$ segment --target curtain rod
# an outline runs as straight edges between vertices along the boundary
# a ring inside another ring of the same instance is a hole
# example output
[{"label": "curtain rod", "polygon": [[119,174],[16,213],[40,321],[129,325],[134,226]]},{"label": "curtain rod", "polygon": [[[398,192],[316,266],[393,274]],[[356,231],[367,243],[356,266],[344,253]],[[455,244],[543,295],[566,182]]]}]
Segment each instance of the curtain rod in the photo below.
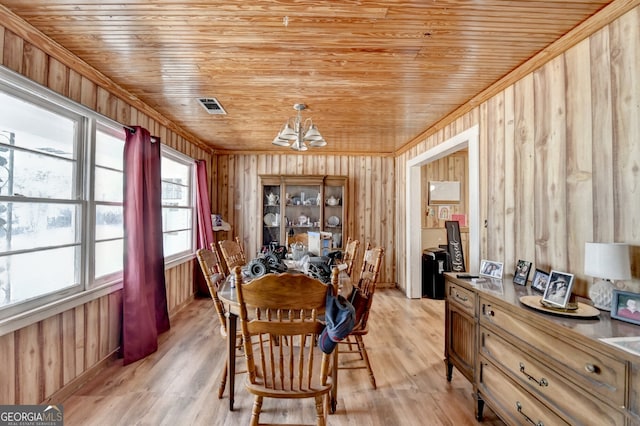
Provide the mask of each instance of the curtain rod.
[{"label": "curtain rod", "polygon": [[[135,134],[136,129],[130,126],[124,125],[122,126],[127,129],[133,134]],[[158,141],[158,137],[151,135],[151,139],[152,143],[154,143]]]}]

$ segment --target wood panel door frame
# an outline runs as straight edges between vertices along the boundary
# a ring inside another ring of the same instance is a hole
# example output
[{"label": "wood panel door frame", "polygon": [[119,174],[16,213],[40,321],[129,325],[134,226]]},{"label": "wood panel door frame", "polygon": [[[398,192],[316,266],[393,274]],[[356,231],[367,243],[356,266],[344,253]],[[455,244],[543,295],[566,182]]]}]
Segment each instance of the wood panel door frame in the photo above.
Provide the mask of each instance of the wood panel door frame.
[{"label": "wood panel door frame", "polygon": [[464,148],[468,148],[468,161],[469,231],[469,250],[468,257],[469,271],[473,273],[477,272],[479,268],[480,252],[480,236],[479,163],[479,125],[474,126],[458,134],[444,142],[408,160],[406,166],[407,173],[406,180],[406,240],[406,293],[407,298],[422,298],[421,275],[421,233],[415,231],[421,227],[422,204],[415,202],[415,194],[422,194],[421,166],[445,157]]}]

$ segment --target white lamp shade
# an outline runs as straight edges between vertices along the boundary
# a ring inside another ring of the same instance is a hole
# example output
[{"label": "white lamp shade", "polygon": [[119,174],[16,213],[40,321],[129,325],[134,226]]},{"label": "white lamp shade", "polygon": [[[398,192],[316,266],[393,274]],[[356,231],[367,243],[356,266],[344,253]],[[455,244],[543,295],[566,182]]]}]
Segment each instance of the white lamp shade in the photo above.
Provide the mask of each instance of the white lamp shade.
[{"label": "white lamp shade", "polygon": [[283,139],[293,139],[297,137],[297,133],[296,132],[289,124],[290,123],[286,123],[282,130],[280,132],[278,136]]},{"label": "white lamp shade", "polygon": [[327,145],[327,142],[323,139],[319,139],[321,140],[314,140],[309,143],[309,146],[314,147],[322,147]]},{"label": "white lamp shade", "polygon": [[585,245],[585,258],[584,273],[589,276],[611,280],[627,280],[631,278],[629,252],[627,244],[619,243],[593,243],[587,242]]},{"label": "white lamp shade", "polygon": [[312,124],[309,129],[304,135],[304,139],[309,141],[322,140],[323,138],[316,126]]},{"label": "white lamp shade", "polygon": [[307,151],[308,149],[308,147],[303,143],[299,141],[295,141],[291,146],[291,148],[297,151]]},{"label": "white lamp shade", "polygon": [[273,145],[282,146],[289,146],[290,144],[290,142],[281,138],[279,137],[281,136],[276,136],[272,142]]}]

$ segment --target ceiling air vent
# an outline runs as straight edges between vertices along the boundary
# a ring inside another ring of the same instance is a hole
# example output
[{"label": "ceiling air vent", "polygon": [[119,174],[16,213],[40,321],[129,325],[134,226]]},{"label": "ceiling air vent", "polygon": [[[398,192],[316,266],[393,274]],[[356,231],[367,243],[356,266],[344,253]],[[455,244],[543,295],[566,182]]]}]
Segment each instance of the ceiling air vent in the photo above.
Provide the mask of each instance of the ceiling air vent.
[{"label": "ceiling air vent", "polygon": [[226,111],[224,109],[220,104],[216,98],[198,98],[198,101],[209,114],[213,114],[226,115]]}]

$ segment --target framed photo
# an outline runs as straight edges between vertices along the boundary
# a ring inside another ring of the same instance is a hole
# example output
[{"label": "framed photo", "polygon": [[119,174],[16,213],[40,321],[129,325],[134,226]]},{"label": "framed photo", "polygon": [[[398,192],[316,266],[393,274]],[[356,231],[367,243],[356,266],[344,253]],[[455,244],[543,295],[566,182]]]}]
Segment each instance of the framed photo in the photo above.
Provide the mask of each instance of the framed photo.
[{"label": "framed photo", "polygon": [[542,301],[557,307],[566,308],[568,301],[570,297],[574,279],[574,275],[569,273],[551,270],[549,277],[549,282],[542,298]]},{"label": "framed photo", "polygon": [[524,260],[518,260],[514,274],[513,282],[520,285],[526,285],[530,271],[532,263]]},{"label": "framed photo", "polygon": [[640,294],[614,289],[612,297],[611,317],[619,320],[640,325]]},{"label": "framed photo", "polygon": [[546,290],[549,278],[549,274],[546,272],[536,268],[532,281],[531,288],[538,291],[543,292]]},{"label": "framed photo", "polygon": [[491,261],[482,259],[481,263],[479,275],[495,278],[502,278],[503,274],[503,263],[495,261]]},{"label": "framed photo", "polygon": [[441,205],[439,206],[438,207],[438,218],[442,220],[448,220],[449,218],[450,211],[450,207],[445,205]]}]

